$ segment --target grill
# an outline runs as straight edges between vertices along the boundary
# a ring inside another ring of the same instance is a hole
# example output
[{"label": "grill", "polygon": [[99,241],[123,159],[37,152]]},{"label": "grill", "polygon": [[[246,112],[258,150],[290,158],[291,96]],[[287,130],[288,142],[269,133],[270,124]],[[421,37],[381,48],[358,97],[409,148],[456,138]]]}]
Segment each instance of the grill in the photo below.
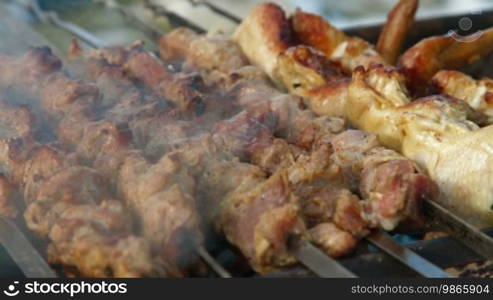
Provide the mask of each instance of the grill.
[{"label": "grill", "polygon": [[[421,232],[402,232],[389,234],[379,231],[370,234],[349,257],[335,260],[327,256],[311,244],[305,241],[293,240],[291,245],[301,265],[270,274],[264,277],[436,277],[459,276],[492,276],[493,266],[487,261],[493,259],[493,229],[478,230],[454,214],[434,202],[426,202],[424,210],[429,220],[427,230],[437,230],[447,232],[446,237],[424,241],[413,238],[424,234]],[[40,253],[45,245],[32,242],[35,240],[23,224],[4,219],[0,219],[0,261],[2,267],[0,277],[54,277],[61,274],[60,270],[52,270]],[[226,242],[216,240],[196,248],[197,252],[210,269],[210,277],[260,277],[243,265],[247,262]],[[0,50],[7,53],[15,49],[22,49],[27,44],[50,44],[32,30],[28,24],[8,16],[3,3],[0,7],[0,16],[4,23],[6,32],[12,31],[18,34],[3,34],[6,42],[1,45]],[[23,8],[29,11],[41,21],[71,33],[90,46],[96,48],[104,46],[104,43],[87,30],[65,21],[55,13],[42,11],[35,4]],[[444,33],[455,26],[462,16],[446,16],[417,22],[408,42],[409,46],[425,37]],[[112,1],[103,1],[121,14],[129,23],[154,41],[163,33],[153,25],[143,21],[130,10]],[[173,26],[184,26],[201,33],[206,32],[203,28],[167,9],[150,1],[143,1],[143,8],[156,15],[166,17]],[[348,34],[359,36],[371,42],[375,42],[380,31],[380,25],[361,28],[351,28],[346,30]],[[237,23],[242,20],[226,10],[204,1],[191,1],[196,5],[205,5],[213,13]],[[487,63],[476,64],[469,67],[467,72],[476,76],[488,76],[490,58],[486,58]],[[482,28],[492,26],[493,10],[476,16],[472,22]],[[19,33],[24,37],[21,41],[18,37]]]}]

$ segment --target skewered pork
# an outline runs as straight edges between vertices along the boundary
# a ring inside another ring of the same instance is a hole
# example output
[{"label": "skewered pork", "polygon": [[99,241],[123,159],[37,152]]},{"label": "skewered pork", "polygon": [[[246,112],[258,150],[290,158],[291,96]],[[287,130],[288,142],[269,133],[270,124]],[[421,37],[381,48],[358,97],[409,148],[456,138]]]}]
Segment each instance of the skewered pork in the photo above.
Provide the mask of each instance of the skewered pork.
[{"label": "skewered pork", "polygon": [[[320,97],[308,98],[311,107],[321,109],[316,113],[332,115],[332,97],[343,97],[336,113],[341,113],[354,126],[376,134],[384,145],[399,151],[425,169],[428,173],[440,186],[442,203],[468,218],[475,224],[484,226],[491,223],[493,213],[491,206],[490,187],[493,183],[489,178],[491,157],[488,141],[491,128],[487,127],[481,129],[470,120],[477,121],[481,119],[462,101],[441,96],[427,98],[411,102],[405,87],[406,78],[396,70],[371,64],[380,60],[367,45],[354,52],[350,51],[339,51],[342,57],[333,58],[333,52],[347,41],[346,37],[321,18],[298,11],[293,17],[294,31],[298,33],[297,37],[327,55],[327,58],[341,63],[343,71],[354,71],[352,79],[345,90],[339,90],[339,95],[329,94],[330,98]],[[249,58],[255,62],[258,56],[266,56],[251,47],[253,43],[251,37],[246,44],[246,38],[256,31],[258,44],[266,42],[284,45],[284,41],[280,44],[277,36],[269,35],[269,31],[262,30],[260,17],[268,14],[279,15],[279,10],[267,5],[259,5],[238,28],[234,36]],[[271,51],[270,57],[275,57],[269,64],[259,65],[265,70],[272,70],[273,61],[279,63],[279,51]],[[272,26],[282,26],[283,22],[272,22]],[[319,31],[310,31],[305,28],[323,28]],[[468,46],[466,52],[481,45]],[[294,78],[285,78],[283,82],[292,82]],[[355,56],[360,57],[362,61],[354,60]],[[279,77],[273,76],[273,80],[279,81]],[[352,64],[345,64],[347,58]]]}]

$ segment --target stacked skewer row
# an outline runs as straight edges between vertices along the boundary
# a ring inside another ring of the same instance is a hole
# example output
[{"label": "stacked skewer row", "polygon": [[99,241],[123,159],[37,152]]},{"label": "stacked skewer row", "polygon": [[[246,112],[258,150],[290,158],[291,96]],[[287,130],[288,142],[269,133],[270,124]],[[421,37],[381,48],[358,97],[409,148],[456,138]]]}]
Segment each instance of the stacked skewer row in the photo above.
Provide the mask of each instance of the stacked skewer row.
[{"label": "stacked skewer row", "polygon": [[[437,55],[438,63],[423,65],[420,60],[444,38],[439,37],[419,43],[400,58],[405,73],[393,67],[417,6],[417,1],[400,1],[391,14],[376,50],[363,40],[348,37],[318,16],[298,11],[289,21],[282,10],[274,4],[261,4],[241,23],[232,38],[224,35],[202,35],[203,29],[147,0],[146,7],[185,26],[159,38],[160,58],[144,49],[139,41],[127,47],[106,47],[88,32],[31,6],[41,19],[71,31],[94,48],[84,51],[75,40],[68,51],[68,64],[63,71],[61,61],[47,48],[37,48],[17,57],[1,56],[0,84],[4,98],[0,121],[8,132],[1,142],[2,188],[0,207],[5,218],[22,214],[29,229],[48,242],[48,262],[63,267],[67,275],[104,277],[189,276],[204,274],[204,262],[221,277],[232,277],[206,250],[206,241],[224,238],[242,254],[257,273],[267,274],[299,262],[319,276],[348,277],[356,276],[334,259],[349,254],[363,238],[425,277],[445,277],[449,274],[409,249],[399,245],[385,233],[399,226],[419,227],[427,223],[422,212],[423,205],[447,229],[475,248],[484,258],[493,258],[492,239],[438,203],[455,205],[456,196],[451,197],[423,151],[434,151],[445,146],[433,144],[425,135],[426,149],[414,127],[405,127],[402,120],[421,120],[430,127],[444,127],[454,135],[484,130],[488,120],[487,84],[460,75],[439,73],[434,78],[437,87],[466,101],[436,95],[409,103],[408,85],[414,95],[425,95],[430,89],[425,83],[443,66],[464,62],[487,52],[488,30],[480,41],[461,48],[448,39]],[[488,224],[492,212],[480,211],[488,200],[479,199],[465,208],[466,215],[478,212],[480,224]],[[467,80],[474,95],[456,95],[451,80]],[[234,16],[202,0],[216,12],[239,22]],[[137,20],[130,12],[113,3],[125,16]],[[156,39],[156,29],[149,26],[146,32]]]}]

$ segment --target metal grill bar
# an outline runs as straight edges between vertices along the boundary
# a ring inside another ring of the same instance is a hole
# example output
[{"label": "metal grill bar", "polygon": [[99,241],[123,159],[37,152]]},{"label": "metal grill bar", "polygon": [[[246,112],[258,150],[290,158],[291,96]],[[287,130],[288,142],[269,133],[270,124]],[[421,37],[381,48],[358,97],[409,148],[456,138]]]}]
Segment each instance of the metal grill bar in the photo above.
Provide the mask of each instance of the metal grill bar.
[{"label": "metal grill bar", "polygon": [[184,18],[173,12],[168,10],[164,7],[156,4],[149,0],[144,0],[144,6],[151,11],[154,15],[167,17],[171,24],[177,27],[187,27],[199,33],[205,33],[206,30],[192,22]]},{"label": "metal grill bar", "polygon": [[230,20],[235,23],[239,23],[241,22],[241,18],[236,16],[235,15],[220,7],[206,0],[188,0],[195,6],[196,6],[200,5],[205,6],[214,12]]},{"label": "metal grill bar", "polygon": [[136,26],[153,40],[157,40],[163,36],[163,32],[154,26],[147,23],[143,21],[132,12],[126,8],[120,5],[114,0],[99,0],[99,2],[103,4],[107,7],[117,10],[126,20],[132,23]]}]

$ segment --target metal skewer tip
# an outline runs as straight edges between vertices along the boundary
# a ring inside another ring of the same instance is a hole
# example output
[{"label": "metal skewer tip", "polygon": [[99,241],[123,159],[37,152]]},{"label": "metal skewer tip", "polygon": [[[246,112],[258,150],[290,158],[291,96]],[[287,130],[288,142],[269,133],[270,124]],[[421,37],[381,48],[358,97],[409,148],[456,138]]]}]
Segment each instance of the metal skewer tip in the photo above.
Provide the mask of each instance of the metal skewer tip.
[{"label": "metal skewer tip", "polygon": [[47,263],[19,229],[13,222],[4,218],[0,218],[0,243],[5,248],[12,259],[22,271],[27,278],[56,278],[57,276]]},{"label": "metal skewer tip", "polygon": [[232,278],[232,275],[217,262],[202,245],[198,245],[197,247],[196,245],[196,250],[199,255],[221,278]]},{"label": "metal skewer tip", "polygon": [[431,224],[449,233],[460,242],[482,256],[488,259],[493,259],[493,238],[486,234],[436,202],[432,201],[424,201],[424,210],[431,222]]}]

